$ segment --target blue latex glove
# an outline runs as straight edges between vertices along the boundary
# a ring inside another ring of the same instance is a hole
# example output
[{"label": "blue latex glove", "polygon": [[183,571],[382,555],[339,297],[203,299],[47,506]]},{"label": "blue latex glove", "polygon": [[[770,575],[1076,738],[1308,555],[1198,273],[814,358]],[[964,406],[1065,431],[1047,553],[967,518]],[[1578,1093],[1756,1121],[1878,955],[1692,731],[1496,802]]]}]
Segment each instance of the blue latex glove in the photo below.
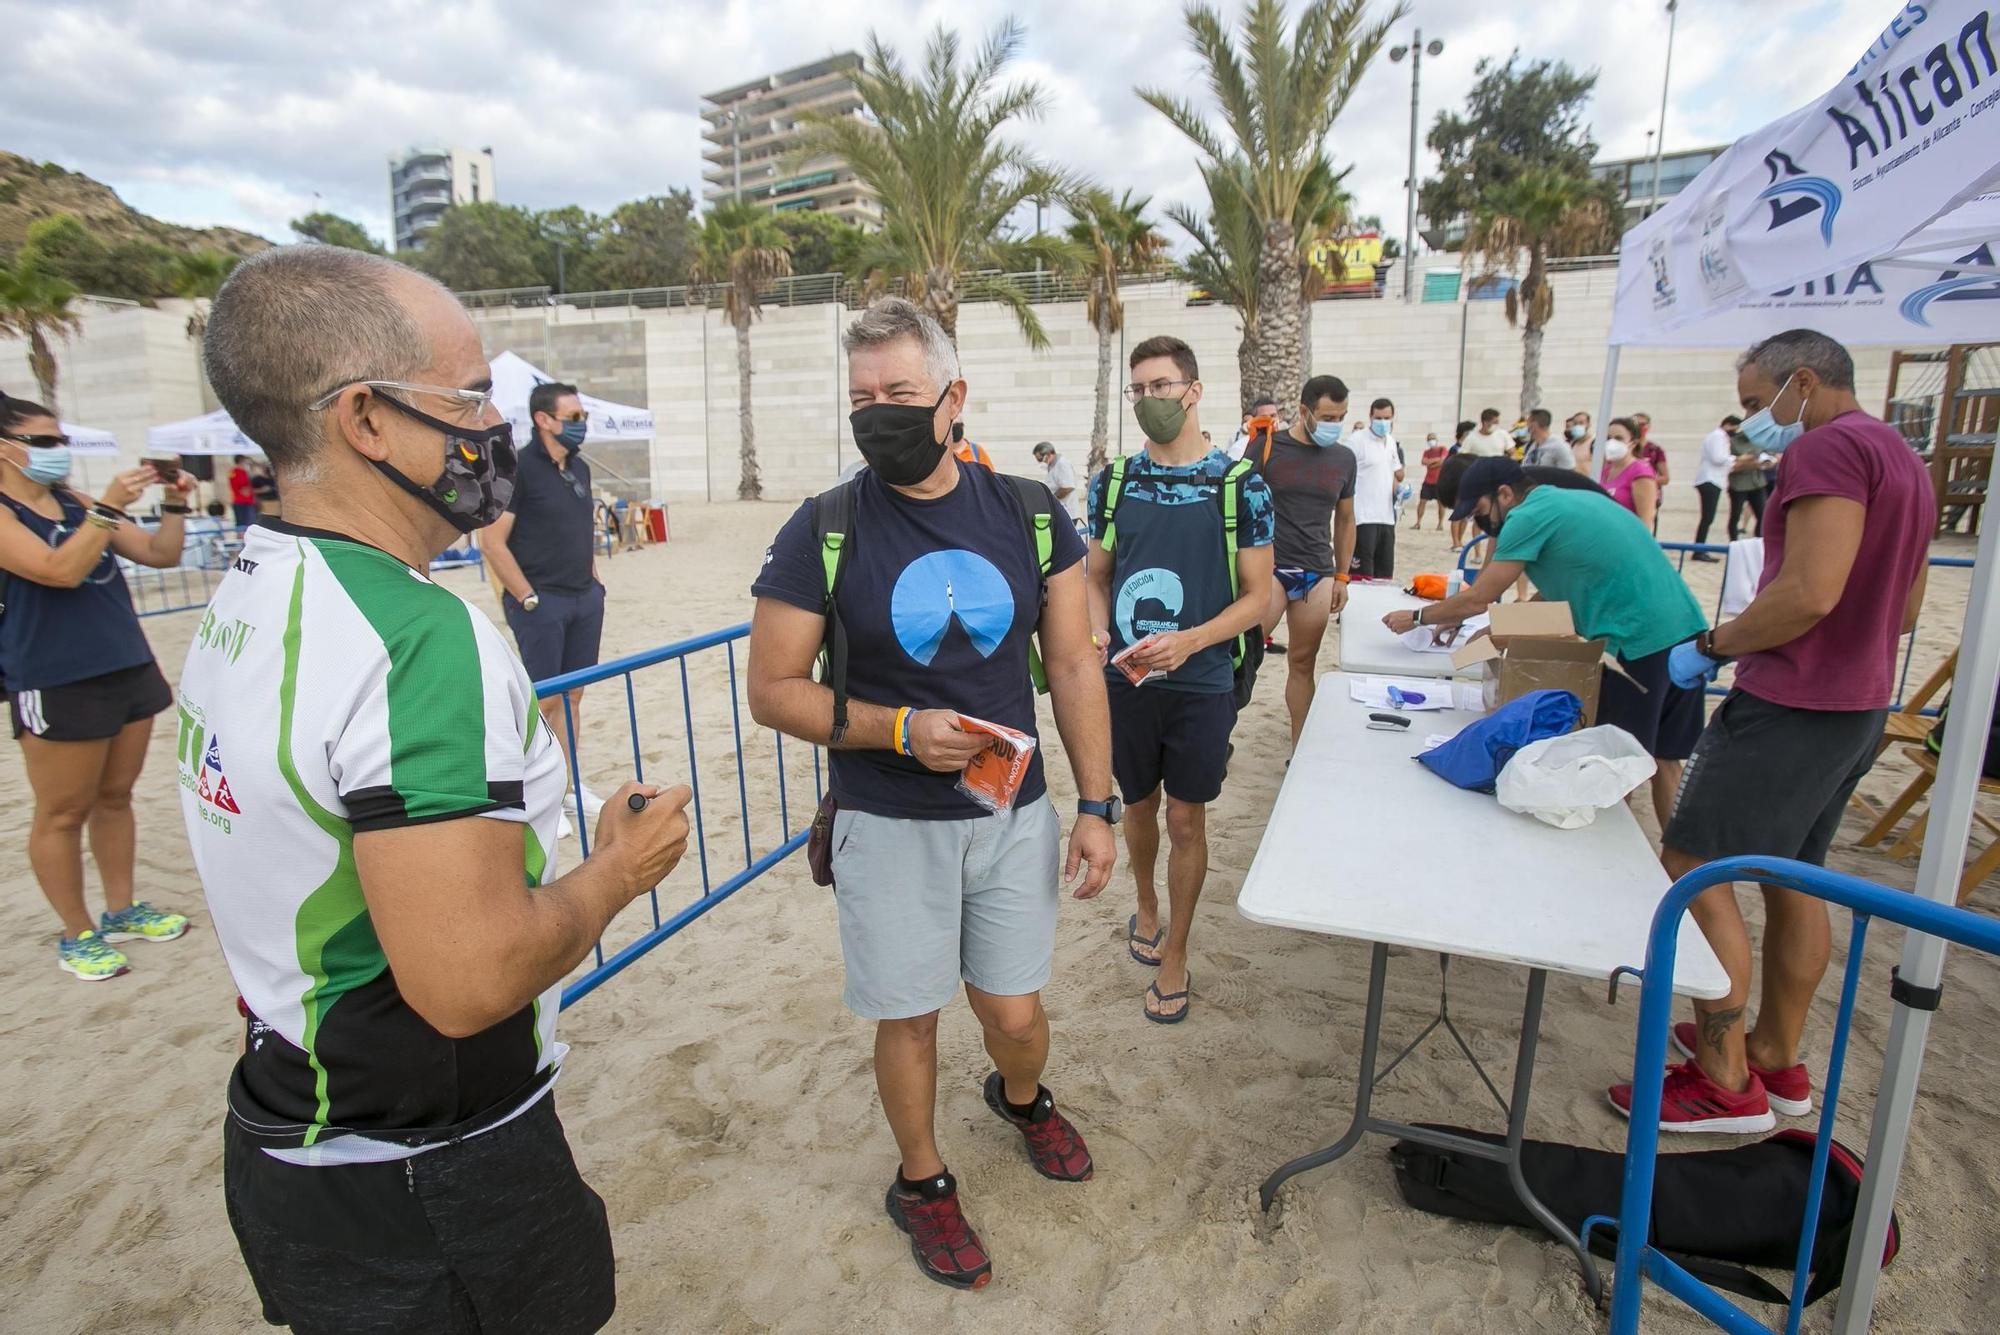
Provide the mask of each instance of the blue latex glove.
[{"label": "blue latex glove", "polygon": [[1722,664],[1698,650],[1694,640],[1675,645],[1670,651],[1668,664],[1670,677],[1675,685],[1683,689],[1696,689],[1715,679]]}]

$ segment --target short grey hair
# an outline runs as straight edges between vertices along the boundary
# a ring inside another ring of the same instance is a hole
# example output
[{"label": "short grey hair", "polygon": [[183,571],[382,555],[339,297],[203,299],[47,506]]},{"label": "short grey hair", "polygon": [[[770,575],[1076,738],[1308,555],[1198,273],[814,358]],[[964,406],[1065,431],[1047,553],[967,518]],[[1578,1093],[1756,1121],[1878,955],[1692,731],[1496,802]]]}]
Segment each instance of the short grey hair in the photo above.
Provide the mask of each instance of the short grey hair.
[{"label": "short grey hair", "polygon": [[1739,371],[1754,364],[1781,388],[1801,368],[1812,369],[1822,383],[1835,390],[1852,390],[1854,386],[1854,364],[1850,353],[1841,343],[1817,331],[1806,329],[1793,329],[1769,337],[1751,346],[1736,363]]},{"label": "short grey hair", "polygon": [[238,263],[213,301],[203,342],[203,364],[216,396],[241,431],[260,446],[275,466],[296,481],[312,480],[321,439],[321,417],[307,406],[319,397],[357,380],[411,380],[432,360],[425,336],[396,289],[404,278],[431,280],[393,260],[351,249],[315,244],[276,246]]},{"label": "short grey hair", "polygon": [[937,320],[905,298],[885,297],[876,300],[846,328],[842,338],[843,349],[850,354],[859,349],[880,346],[903,339],[913,339],[920,348],[935,391],[939,393],[960,377],[958,354],[951,340]]}]

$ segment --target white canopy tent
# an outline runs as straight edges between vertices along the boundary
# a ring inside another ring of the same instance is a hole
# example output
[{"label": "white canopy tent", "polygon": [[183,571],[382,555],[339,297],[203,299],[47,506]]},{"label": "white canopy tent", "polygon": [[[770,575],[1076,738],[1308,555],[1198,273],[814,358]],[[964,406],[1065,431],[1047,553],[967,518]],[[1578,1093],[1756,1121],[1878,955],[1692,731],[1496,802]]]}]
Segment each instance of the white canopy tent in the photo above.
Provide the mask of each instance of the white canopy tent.
[{"label": "white canopy tent", "polygon": [[[534,386],[556,380],[509,349],[492,358],[490,365],[496,407],[512,426],[517,446],[531,439],[532,427],[528,404]],[[654,418],[649,409],[618,404],[579,392],[580,405],[589,415],[588,437],[592,440],[649,440],[654,434]]]},{"label": "white canopy tent", "polygon": [[252,440],[241,432],[225,410],[219,409],[201,416],[148,429],[147,448],[183,455],[245,455],[262,458],[262,451]]},{"label": "white canopy tent", "polygon": [[100,429],[64,422],[60,424],[62,433],[69,437],[72,455],[80,458],[117,457],[120,451],[116,439],[112,433]]},{"label": "white canopy tent", "polygon": [[[1816,102],[1738,141],[1667,206],[1624,237],[1599,423],[1609,419],[1621,346],[1740,346],[1789,328],[1809,327],[1852,345],[1944,343],[2000,337],[2000,190],[2000,145],[1993,94],[2000,86],[2000,22],[1977,0],[1942,0],[1922,7],[1897,4],[1895,15],[1842,82]],[[2000,568],[2000,525],[1987,518],[1982,532],[1916,893],[1946,905],[1956,900],[2000,671],[2000,613],[1994,587]],[[1931,1012],[1898,1005],[1892,1018],[1860,1200],[1834,1327],[1842,1335],[1860,1335],[1870,1324],[1885,1239],[1908,1136]],[[1900,977],[1918,988],[1935,987],[1943,970],[1944,942],[1912,932],[1906,939]]]}]

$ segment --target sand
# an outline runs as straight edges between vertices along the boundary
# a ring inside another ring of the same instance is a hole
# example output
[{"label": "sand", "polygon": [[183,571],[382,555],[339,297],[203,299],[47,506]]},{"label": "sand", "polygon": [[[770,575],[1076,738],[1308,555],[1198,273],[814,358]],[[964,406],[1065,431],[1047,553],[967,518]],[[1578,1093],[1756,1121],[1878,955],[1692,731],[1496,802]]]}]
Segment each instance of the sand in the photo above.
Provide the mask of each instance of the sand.
[{"label": "sand", "polygon": [[[793,858],[582,1001],[562,1021],[572,1051],[558,1103],[584,1173],[607,1200],[620,1259],[618,1331],[1500,1332],[1592,1329],[1594,1319],[1566,1253],[1536,1235],[1426,1217],[1400,1203],[1380,1140],[1288,1186],[1271,1221],[1256,1211],[1254,1187],[1275,1165],[1333,1137],[1349,1108],[1366,970],[1366,948],[1248,923],[1233,907],[1281,776],[1285,715],[1272,680],[1240,724],[1235,773],[1211,817],[1212,867],[1192,948],[1197,991],[1190,1022],[1165,1030],[1140,1018],[1147,973],[1126,958],[1121,936],[1133,893],[1123,872],[1096,903],[1065,902],[1048,1005],[1056,1036],[1048,1081],[1093,1146],[1098,1176],[1083,1186],[1044,1182],[978,1096],[987,1065],[970,1013],[954,1005],[941,1026],[940,1136],[998,1270],[984,1294],[955,1295],[920,1278],[880,1203],[895,1151],[874,1102],[868,1027],[843,1011],[833,903]],[[15,749],[0,758],[0,967],[15,980],[0,1043],[0,1309],[16,1331],[237,1331],[261,1328],[219,1198],[222,1097],[238,1034],[230,986],[182,840],[170,714],[162,717],[138,796],[143,896],[191,914],[195,930],[179,944],[133,946],[130,976],[86,989],[52,966],[53,921],[20,856],[30,803]],[[2000,1083],[1987,1040],[2000,1026],[2000,973],[1989,959],[1955,953],[1932,1042],[1901,1200],[1905,1253],[1883,1280],[1879,1330],[1990,1330],[2000,1202],[1987,1145]],[[610,560],[606,658],[742,621],[762,547],[792,507],[731,504],[676,512],[675,543]],[[1602,983],[1556,978],[1549,989],[1531,1135],[1609,1148],[1623,1145],[1602,1089],[1626,1074],[1637,996],[1607,1008]],[[723,653],[691,668],[712,882],[744,864]],[[1436,1037],[1382,1088],[1385,1115],[1499,1126],[1471,1071]],[[1510,1070],[1522,977],[1513,969],[1462,963],[1453,973],[1453,1009],[1482,1059]],[[1901,932],[1878,927],[1857,1026],[1843,1137],[1862,1145],[1890,1009],[1883,994]],[[686,774],[680,672],[666,664],[636,677],[648,777]],[[601,687],[586,714],[585,753],[592,778],[608,786],[630,763],[622,690]],[[1406,953],[1389,978],[1389,1036],[1413,1034],[1436,1000],[1435,962]],[[746,733],[753,851],[766,851],[781,829],[771,740]],[[1476,850],[1453,849],[1414,812],[1394,812],[1412,846],[1409,875],[1476,876]],[[1917,678],[1945,653],[1963,614],[1964,573],[1935,579]],[[1835,865],[1907,887],[1915,868],[1851,846],[1859,818],[1844,827]],[[146,622],[169,676],[178,671],[196,614]],[[1444,569],[1443,540],[1404,529],[1399,570]],[[810,756],[789,747],[787,801],[794,826],[811,801]],[[701,872],[692,854],[660,896],[669,908],[698,894]],[[1654,1296],[1646,1329],[1680,1333],[1704,1327]],[[1692,532],[1691,489],[1674,487],[1665,530]],[[620,945],[652,922],[644,899],[608,935]],[[1901,765],[1886,762],[1867,784],[1878,795],[1902,786]],[[491,595],[463,572],[447,579],[491,614]],[[1823,1053],[1833,997],[1825,995],[1809,1044]],[[1064,810],[1074,789],[1059,757],[1049,769]],[[1720,567],[1689,567],[1704,590]]]}]

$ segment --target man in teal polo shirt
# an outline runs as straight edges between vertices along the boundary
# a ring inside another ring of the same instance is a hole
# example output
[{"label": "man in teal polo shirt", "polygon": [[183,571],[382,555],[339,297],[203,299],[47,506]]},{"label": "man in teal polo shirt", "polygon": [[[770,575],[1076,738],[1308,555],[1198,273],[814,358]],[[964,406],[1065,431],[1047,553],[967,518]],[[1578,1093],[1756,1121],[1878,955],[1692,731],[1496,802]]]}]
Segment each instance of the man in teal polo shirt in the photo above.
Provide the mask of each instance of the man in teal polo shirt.
[{"label": "man in teal polo shirt", "polygon": [[1597,723],[1617,725],[1633,735],[1659,763],[1650,788],[1662,830],[1671,814],[1684,762],[1691,754],[1706,720],[1701,690],[1674,686],[1666,665],[1670,649],[1708,628],[1702,610],[1643,522],[1601,492],[1538,483],[1535,471],[1505,459],[1481,459],[1462,478],[1453,522],[1476,516],[1495,534],[1493,556],[1475,583],[1456,596],[1417,610],[1391,612],[1383,622],[1399,634],[1417,625],[1451,627],[1485,611],[1524,573],[1544,599],[1569,603],[1576,630],[1587,638],[1603,638],[1629,678],[1607,670],[1601,683]]}]

